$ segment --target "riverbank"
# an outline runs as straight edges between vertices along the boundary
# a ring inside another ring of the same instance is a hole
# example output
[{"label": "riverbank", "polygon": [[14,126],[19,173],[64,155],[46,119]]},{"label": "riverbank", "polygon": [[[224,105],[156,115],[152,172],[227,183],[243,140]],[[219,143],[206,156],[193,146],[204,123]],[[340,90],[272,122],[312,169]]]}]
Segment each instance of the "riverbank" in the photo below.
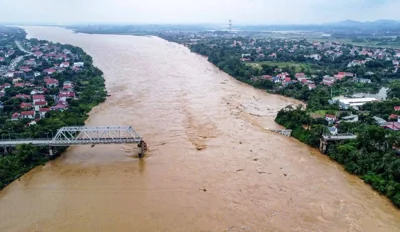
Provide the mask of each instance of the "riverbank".
[{"label": "riverbank", "polygon": [[268,94],[238,81],[221,71],[202,57],[190,52],[187,48],[155,37],[74,34],[59,28],[30,27],[26,30],[33,37],[82,47],[92,57],[96,66],[103,70],[107,88],[113,96],[92,110],[86,125],[131,125],[141,134],[149,146],[148,156],[143,160],[133,159],[133,147],[121,145],[71,147],[62,157],[30,172],[11,184],[0,195],[0,231],[30,231],[44,228],[49,231],[183,231],[234,231],[243,228],[254,231],[263,231],[267,228],[276,231],[289,231],[295,229],[303,231],[345,231],[349,230],[372,231],[396,231],[400,226],[400,215],[387,199],[378,195],[358,179],[343,171],[341,167],[298,141],[268,132],[264,128],[281,128],[274,121],[276,113],[286,106],[298,102],[282,96]]}]

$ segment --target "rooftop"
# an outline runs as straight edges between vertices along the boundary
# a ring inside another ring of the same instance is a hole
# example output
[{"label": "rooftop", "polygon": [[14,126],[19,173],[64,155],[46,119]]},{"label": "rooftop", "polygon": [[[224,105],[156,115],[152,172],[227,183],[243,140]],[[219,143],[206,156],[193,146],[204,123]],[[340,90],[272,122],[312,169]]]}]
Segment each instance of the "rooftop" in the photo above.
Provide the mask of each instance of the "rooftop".
[{"label": "rooftop", "polygon": [[354,104],[365,103],[373,101],[379,101],[375,98],[350,98],[346,99],[339,99],[337,100],[344,104]]}]

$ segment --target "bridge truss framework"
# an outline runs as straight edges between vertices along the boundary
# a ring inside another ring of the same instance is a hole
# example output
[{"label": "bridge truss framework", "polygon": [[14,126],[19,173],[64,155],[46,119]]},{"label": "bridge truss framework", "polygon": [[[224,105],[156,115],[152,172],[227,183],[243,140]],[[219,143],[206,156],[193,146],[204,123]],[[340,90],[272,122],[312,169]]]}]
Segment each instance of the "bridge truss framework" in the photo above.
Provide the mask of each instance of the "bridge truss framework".
[{"label": "bridge truss framework", "polygon": [[65,147],[73,145],[86,145],[109,144],[138,144],[141,149],[141,155],[144,151],[142,139],[136,131],[130,126],[75,126],[73,127],[66,127],[60,128],[52,139],[36,139],[14,140],[0,140],[0,145],[6,149],[8,147],[14,147],[21,144],[30,144],[36,146],[49,146],[51,155],[53,154],[52,147]]}]

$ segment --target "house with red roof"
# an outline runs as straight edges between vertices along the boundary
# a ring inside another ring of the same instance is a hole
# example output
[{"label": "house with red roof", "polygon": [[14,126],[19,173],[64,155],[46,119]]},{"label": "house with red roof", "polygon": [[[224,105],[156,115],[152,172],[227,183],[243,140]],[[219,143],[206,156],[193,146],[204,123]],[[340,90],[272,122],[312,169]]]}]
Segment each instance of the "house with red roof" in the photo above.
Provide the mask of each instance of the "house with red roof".
[{"label": "house with red roof", "polygon": [[16,83],[15,82],[14,87],[18,87],[23,88],[25,87],[25,83]]},{"label": "house with red roof", "polygon": [[290,84],[291,82],[292,84],[292,81],[290,77],[287,77],[283,80],[282,85],[286,86]]},{"label": "house with red roof", "polygon": [[400,123],[398,122],[388,122],[386,123],[380,127],[383,127],[385,129],[390,129],[388,130],[396,131],[400,130]]},{"label": "house with red roof", "polygon": [[315,89],[317,86],[314,84],[309,84],[308,86],[309,90]]},{"label": "house with red roof", "polygon": [[41,107],[42,108],[48,105],[47,101],[37,101],[33,103],[35,104],[34,105],[35,111],[39,111]]},{"label": "house with red roof", "polygon": [[73,92],[69,92],[61,91],[58,96],[58,100],[61,101],[66,101],[66,100],[71,98],[75,98],[75,93]]},{"label": "house with red roof", "polygon": [[30,99],[32,97],[30,95],[22,94],[18,94],[12,98],[26,99]]},{"label": "house with red roof", "polygon": [[[70,66],[69,62],[64,62],[60,64],[60,68],[68,68]],[[63,56],[62,58],[64,58]]]},{"label": "house with red roof", "polygon": [[354,74],[350,72],[337,72],[339,73],[334,76],[337,80],[340,80],[346,77],[354,77]]},{"label": "house with red roof", "polygon": [[31,109],[32,107],[32,103],[27,103],[23,102],[20,104],[20,108],[26,110],[27,109]]},{"label": "house with red roof", "polygon": [[333,77],[327,76],[327,75],[323,77],[323,82],[322,80],[321,84],[329,86],[333,85],[335,81],[335,78]]},{"label": "house with red roof", "polygon": [[61,101],[60,100],[56,106],[52,106],[51,109],[53,111],[63,111],[67,109],[68,109],[68,104],[65,102]]},{"label": "house with red roof", "polygon": [[4,89],[11,88],[11,84],[9,83],[4,83],[4,84],[0,86],[0,87]]},{"label": "house with red roof", "polygon": [[34,105],[36,102],[42,101],[45,101],[45,96],[43,95],[34,95],[32,96]]},{"label": "house with red roof", "polygon": [[11,120],[11,121],[15,121],[19,120],[20,116],[20,113],[16,112],[12,115]]},{"label": "house with red roof", "polygon": [[39,58],[44,54],[42,52],[38,51],[36,52],[34,52],[34,56],[37,58]]},{"label": "house with red roof", "polygon": [[335,79],[337,80],[341,80],[346,76],[344,75],[336,74],[338,75],[334,75]]},{"label": "house with red roof", "polygon": [[59,81],[55,79],[51,78],[47,79],[44,79],[45,83],[46,83],[46,87],[49,88],[53,88],[58,87],[59,83]]},{"label": "house with red roof", "polygon": [[400,116],[396,114],[392,114],[388,117],[389,121],[398,121],[399,117]]},{"label": "house with red roof", "polygon": [[44,118],[45,118],[46,113],[50,111],[50,108],[40,108],[39,110],[39,114],[41,119]]},{"label": "house with red roof", "polygon": [[21,114],[22,115],[19,117],[24,118],[34,119],[35,117],[35,111],[22,111]]},{"label": "house with red roof", "polygon": [[337,118],[335,115],[326,114],[325,116],[325,120],[329,122],[329,123],[333,123],[336,122]]},{"label": "house with red roof", "polygon": [[296,73],[295,75],[296,79],[303,78],[307,76],[303,73]]},{"label": "house with red roof", "polygon": [[400,111],[400,106],[394,106],[394,110],[396,111]]},{"label": "house with red roof", "polygon": [[49,75],[50,75],[56,72],[56,70],[52,68],[48,69],[45,69],[44,72],[45,73]]}]

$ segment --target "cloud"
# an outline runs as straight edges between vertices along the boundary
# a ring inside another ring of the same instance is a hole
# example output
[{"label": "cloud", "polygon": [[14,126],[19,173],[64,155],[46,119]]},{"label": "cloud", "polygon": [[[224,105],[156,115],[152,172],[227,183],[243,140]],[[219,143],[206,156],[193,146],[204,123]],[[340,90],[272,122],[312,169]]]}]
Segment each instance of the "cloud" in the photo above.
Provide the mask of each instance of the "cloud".
[{"label": "cloud", "polygon": [[349,19],[366,21],[380,19],[400,19],[396,9],[400,9],[400,0],[338,0],[334,1],[320,0],[195,0],[123,0],[71,0],[67,1],[55,0],[1,0],[0,7],[0,22],[29,23],[56,23],[60,24],[77,23],[103,23],[107,22],[114,23],[225,23],[230,19],[237,24],[315,23],[320,23],[338,21]]}]

